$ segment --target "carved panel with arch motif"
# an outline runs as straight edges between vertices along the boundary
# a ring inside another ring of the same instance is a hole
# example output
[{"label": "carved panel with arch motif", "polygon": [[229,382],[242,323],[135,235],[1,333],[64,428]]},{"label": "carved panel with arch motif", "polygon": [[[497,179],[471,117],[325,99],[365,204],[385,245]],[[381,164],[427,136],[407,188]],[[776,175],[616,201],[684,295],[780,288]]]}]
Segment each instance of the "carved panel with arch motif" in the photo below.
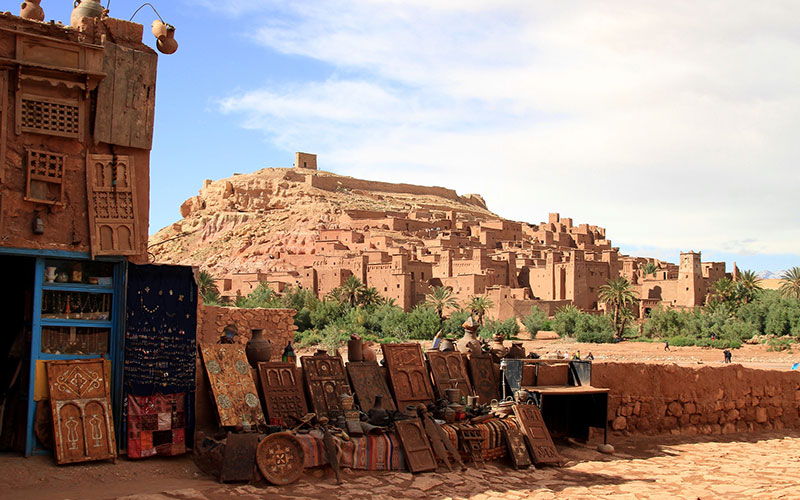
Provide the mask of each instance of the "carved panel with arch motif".
[{"label": "carved panel with arch motif", "polygon": [[110,401],[110,384],[107,377],[109,361],[104,359],[91,359],[87,360],[48,361],[46,365],[54,427],[53,442],[57,463],[61,464],[117,458],[116,445]]},{"label": "carved panel with arch motif", "polygon": [[351,389],[348,383],[341,356],[315,355],[313,356],[304,356],[300,358],[303,371],[312,406],[318,417],[325,416],[334,419],[340,415],[341,411],[338,398],[339,394],[352,394]]}]

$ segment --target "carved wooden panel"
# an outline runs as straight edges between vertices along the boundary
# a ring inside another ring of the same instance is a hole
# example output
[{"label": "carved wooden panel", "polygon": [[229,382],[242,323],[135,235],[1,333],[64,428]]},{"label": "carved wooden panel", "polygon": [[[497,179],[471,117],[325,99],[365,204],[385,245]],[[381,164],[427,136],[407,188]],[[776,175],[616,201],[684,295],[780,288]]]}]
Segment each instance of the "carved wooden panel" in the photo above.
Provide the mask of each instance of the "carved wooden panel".
[{"label": "carved wooden panel", "polygon": [[260,403],[245,352],[245,346],[233,344],[200,344],[200,349],[219,417],[220,423],[223,427],[241,425],[247,430],[266,423],[265,422]]},{"label": "carved wooden panel", "polygon": [[455,380],[456,386],[464,398],[472,394],[472,389],[465,369],[463,357],[461,353],[457,351],[442,352],[438,351],[428,351],[427,354],[430,364],[431,371],[436,389],[440,398],[445,396],[445,389],[452,388],[451,380]]},{"label": "carved wooden panel", "polygon": [[9,113],[8,98],[8,71],[4,70],[0,70],[0,184],[3,183],[6,159],[7,131],[6,133]]},{"label": "carved wooden panel", "polygon": [[133,161],[133,157],[110,155],[87,155],[87,165],[86,169],[90,236],[92,255],[135,255],[139,253],[139,243],[136,204],[136,188]]},{"label": "carved wooden panel", "polygon": [[256,461],[256,453],[259,443],[259,433],[245,433],[237,434],[229,432],[227,436],[220,475],[220,482],[239,481],[250,481],[253,476],[254,468]]},{"label": "carved wooden panel", "polygon": [[374,363],[347,362],[347,369],[352,387],[358,400],[359,405],[364,413],[373,407],[377,394],[383,396],[383,405],[384,409],[393,411],[397,409],[389,391],[385,375],[380,366]]},{"label": "carved wooden panel", "polygon": [[389,378],[395,397],[395,401],[399,410],[404,410],[407,405],[422,403],[427,404],[433,402],[434,398],[429,375],[423,357],[420,345],[416,343],[405,343],[401,344],[382,344],[382,349],[389,374]]},{"label": "carved wooden panel", "polygon": [[530,457],[527,450],[523,434],[516,428],[508,427],[504,429],[504,437],[508,451],[515,469],[525,468],[531,465]]},{"label": "carved wooden panel", "polygon": [[293,417],[300,418],[308,412],[302,384],[298,378],[297,369],[294,363],[270,362],[259,362],[258,366],[261,388],[266,407],[267,417],[271,419],[280,419],[284,425],[288,426],[294,423]]},{"label": "carved wooden panel", "polygon": [[99,142],[150,150],[152,146],[155,100],[155,90],[157,55],[124,47],[106,41],[103,62],[105,73],[114,76],[105,78],[98,87],[97,111],[95,116],[94,139]]},{"label": "carved wooden panel", "polygon": [[27,149],[27,180],[25,200],[48,204],[63,204],[64,185],[63,181],[65,168],[66,155],[47,151]]},{"label": "carved wooden panel", "polygon": [[53,437],[56,459],[59,464],[116,458],[116,446],[110,400],[110,384],[106,377],[108,361],[103,359],[48,361],[46,366],[53,419],[54,432]]},{"label": "carved wooden panel", "polygon": [[405,457],[407,466],[412,473],[436,470],[437,466],[436,459],[421,423],[418,418],[395,421],[396,428]]},{"label": "carved wooden panel", "polygon": [[326,416],[332,419],[337,417],[341,412],[338,398],[339,394],[350,394],[351,390],[346,377],[341,356],[316,355],[300,357],[306,383],[311,401],[311,406],[318,416]]},{"label": "carved wooden panel", "polygon": [[487,404],[493,400],[500,400],[499,385],[495,375],[494,364],[490,355],[472,355],[469,362],[474,392],[478,395],[480,404]]},{"label": "carved wooden panel", "polygon": [[513,407],[514,412],[519,424],[527,439],[535,464],[559,463],[561,458],[553,442],[539,409],[536,405],[522,405],[518,404]]},{"label": "carved wooden panel", "polygon": [[16,131],[18,135],[24,132],[36,133],[71,138],[83,142],[83,120],[82,105],[79,98],[69,99],[50,97],[18,92],[17,96],[16,123]]}]

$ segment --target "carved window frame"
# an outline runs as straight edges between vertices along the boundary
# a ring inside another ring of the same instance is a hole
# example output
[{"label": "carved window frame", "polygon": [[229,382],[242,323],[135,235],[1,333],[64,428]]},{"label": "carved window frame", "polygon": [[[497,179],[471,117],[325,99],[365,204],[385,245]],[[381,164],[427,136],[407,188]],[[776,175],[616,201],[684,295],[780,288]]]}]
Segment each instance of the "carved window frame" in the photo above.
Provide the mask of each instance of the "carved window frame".
[{"label": "carved window frame", "polygon": [[[64,205],[64,184],[63,180],[66,168],[67,155],[48,151],[33,149],[28,149],[26,167],[27,175],[25,200],[37,203],[56,205]],[[58,192],[56,200],[38,197],[36,192],[31,188],[34,183],[43,183],[46,190],[48,185],[53,185]]]},{"label": "carved window frame", "polygon": [[[34,133],[76,139],[83,143],[84,135],[84,115],[82,101],[78,98],[64,99],[23,92],[17,92],[16,107],[16,130],[17,136],[23,132]],[[38,106],[42,108],[40,120],[45,120],[52,125],[48,127],[30,125],[30,120],[26,120],[26,116],[30,118],[25,110],[32,106]],[[69,121],[70,126],[64,126],[60,128],[54,123],[60,120]],[[71,119],[63,115],[67,109],[71,110]]]}]

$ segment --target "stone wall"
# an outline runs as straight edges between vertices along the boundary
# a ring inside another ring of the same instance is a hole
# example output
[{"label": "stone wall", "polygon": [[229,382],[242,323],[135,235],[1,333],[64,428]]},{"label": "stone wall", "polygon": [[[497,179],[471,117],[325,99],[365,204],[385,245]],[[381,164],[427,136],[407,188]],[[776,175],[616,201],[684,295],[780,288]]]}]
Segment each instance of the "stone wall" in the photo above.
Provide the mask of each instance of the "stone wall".
[{"label": "stone wall", "polygon": [[734,364],[721,367],[703,367],[699,368],[635,363],[594,363],[592,370],[592,386],[610,388],[608,414],[610,430],[644,434],[666,433],[692,435],[800,428],[800,373],[751,369]]},{"label": "stone wall", "polygon": [[430,195],[452,200],[459,200],[466,203],[476,203],[471,199],[467,199],[458,196],[455,190],[436,186],[423,186],[401,183],[390,183],[377,181],[363,180],[354,178],[337,176],[322,176],[310,174],[306,176],[306,184],[316,188],[328,191],[335,191],[339,189],[354,189],[392,193],[396,193],[420,195]]},{"label": "stone wall", "polygon": [[238,340],[242,343],[248,342],[251,336],[251,329],[260,328],[264,329],[264,335],[270,342],[273,348],[272,353],[273,360],[279,358],[288,342],[294,338],[294,332],[297,328],[294,324],[293,319],[296,313],[295,309],[274,309],[252,308],[221,307],[201,305],[198,312],[197,342],[216,343],[219,339],[226,325],[235,324],[239,333]]}]

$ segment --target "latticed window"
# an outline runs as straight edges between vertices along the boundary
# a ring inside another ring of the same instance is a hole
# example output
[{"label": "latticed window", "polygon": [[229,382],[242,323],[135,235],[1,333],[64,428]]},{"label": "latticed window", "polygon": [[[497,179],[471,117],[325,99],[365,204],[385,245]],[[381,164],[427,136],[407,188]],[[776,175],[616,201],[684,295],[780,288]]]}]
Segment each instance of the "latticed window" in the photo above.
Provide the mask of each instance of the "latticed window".
[{"label": "latticed window", "polygon": [[29,95],[25,94],[19,98],[18,126],[21,131],[75,138],[80,138],[80,106],[78,100],[68,100]]},{"label": "latticed window", "polygon": [[31,149],[27,153],[27,179],[26,200],[42,203],[53,204],[63,204],[63,181],[65,165],[65,155],[51,152]]}]

